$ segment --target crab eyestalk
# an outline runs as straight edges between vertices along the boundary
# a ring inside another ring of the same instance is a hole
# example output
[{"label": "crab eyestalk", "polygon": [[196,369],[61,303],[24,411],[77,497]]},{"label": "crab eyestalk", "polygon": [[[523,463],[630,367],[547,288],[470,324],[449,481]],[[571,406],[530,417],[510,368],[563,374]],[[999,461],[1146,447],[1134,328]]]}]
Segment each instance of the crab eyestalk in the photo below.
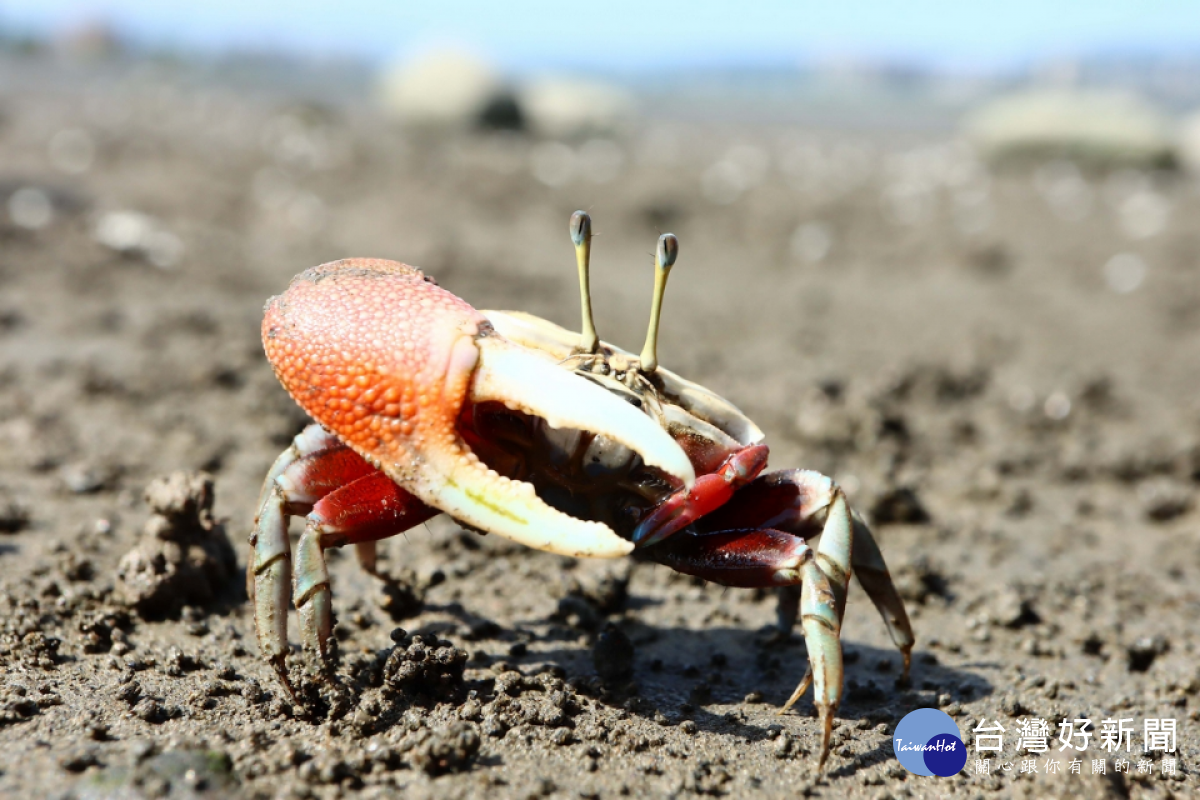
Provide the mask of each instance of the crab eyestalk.
[{"label": "crab eyestalk", "polygon": [[581,300],[582,328],[580,347],[581,352],[592,354],[597,352],[599,342],[592,315],[589,272],[590,262],[590,247],[592,235],[591,219],[589,213],[579,210],[572,215],[570,223],[570,234],[575,247],[579,278]]},{"label": "crab eyestalk", "polygon": [[640,368],[645,375],[654,373],[658,366],[656,350],[661,309],[668,277],[677,257],[678,251],[678,240],[674,234],[666,233],[659,237],[655,258],[655,283],[652,301],[651,314],[646,341],[640,356]]}]

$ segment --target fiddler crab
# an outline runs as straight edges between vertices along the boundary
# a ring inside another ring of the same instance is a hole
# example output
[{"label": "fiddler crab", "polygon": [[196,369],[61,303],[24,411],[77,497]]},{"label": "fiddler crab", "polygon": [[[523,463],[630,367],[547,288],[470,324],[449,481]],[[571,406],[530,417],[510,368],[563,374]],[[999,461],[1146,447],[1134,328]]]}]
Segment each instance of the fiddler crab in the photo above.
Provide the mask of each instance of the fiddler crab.
[{"label": "fiddler crab", "polygon": [[[809,668],[782,714],[812,685],[823,736],[819,766],[823,769],[844,681],[840,631],[850,575],[854,574],[881,614],[908,672],[914,639],[905,609],[870,530],[829,477],[804,469],[763,473],[769,455],[763,432],[728,400],[657,365],[656,342],[665,285],[679,249],[675,235],[663,234],[658,241],[649,332],[640,357],[599,340],[592,321],[589,285],[591,219],[576,211],[570,225],[580,275],[582,335],[523,312],[477,310],[413,267],[387,260],[345,259],[306,270],[266,305],[262,331],[265,352],[283,386],[316,423],[304,429],[274,463],[264,482],[251,540],[253,555],[249,577],[259,648],[291,695],[287,669],[289,600],[299,609],[303,645],[327,665],[332,627],[332,594],[324,550],[353,543],[364,570],[376,575],[376,543],[444,513],[468,530],[497,535],[537,549],[574,557],[636,556],[729,587],[780,587],[779,622],[784,636],[800,621],[808,652]],[[292,515],[306,515],[306,526],[293,552],[286,524]]]}]

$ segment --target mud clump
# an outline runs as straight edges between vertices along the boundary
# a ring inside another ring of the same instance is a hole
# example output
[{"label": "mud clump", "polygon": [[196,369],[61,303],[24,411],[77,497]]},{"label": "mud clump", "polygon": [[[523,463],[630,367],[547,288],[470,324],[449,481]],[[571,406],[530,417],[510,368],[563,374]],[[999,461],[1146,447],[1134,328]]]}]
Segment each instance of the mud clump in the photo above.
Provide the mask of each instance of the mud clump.
[{"label": "mud clump", "polygon": [[147,522],[136,545],[120,561],[118,572],[120,596],[145,618],[159,618],[176,613],[185,605],[202,606],[212,603],[223,590],[236,584],[237,567],[235,553],[223,527],[212,517],[213,479],[208,473],[176,472],[155,480],[146,488],[145,499],[155,514]]},{"label": "mud clump", "polygon": [[1170,648],[1169,643],[1165,637],[1159,636],[1140,638],[1126,648],[1127,665],[1130,672],[1147,672],[1158,657],[1168,652]]},{"label": "mud clump", "polygon": [[463,691],[465,666],[468,659],[468,653],[453,646],[451,642],[439,639],[435,636],[409,635],[402,629],[397,629],[391,634],[396,645],[383,667],[383,680],[390,687],[401,691],[414,699],[438,701],[450,701],[459,699]]},{"label": "mud clump", "polygon": [[996,597],[993,604],[993,616],[997,622],[1007,628],[1014,630],[1041,623],[1042,619],[1035,606],[1033,597],[1034,592],[1027,587],[1011,585],[1004,588]]},{"label": "mud clump", "polygon": [[31,697],[27,688],[18,684],[14,684],[0,689],[0,727],[25,721],[39,713],[40,707],[36,699]]},{"label": "mud clump", "polygon": [[949,580],[942,570],[933,565],[927,557],[919,556],[910,564],[902,566],[896,570],[895,579],[897,590],[903,600],[920,605],[927,605],[934,597],[949,601],[952,596],[949,589]]},{"label": "mud clump", "polygon": [[414,748],[411,757],[413,764],[432,776],[437,776],[469,769],[479,751],[481,742],[479,734],[475,726],[469,723],[456,723],[446,728],[433,731],[419,744]]}]

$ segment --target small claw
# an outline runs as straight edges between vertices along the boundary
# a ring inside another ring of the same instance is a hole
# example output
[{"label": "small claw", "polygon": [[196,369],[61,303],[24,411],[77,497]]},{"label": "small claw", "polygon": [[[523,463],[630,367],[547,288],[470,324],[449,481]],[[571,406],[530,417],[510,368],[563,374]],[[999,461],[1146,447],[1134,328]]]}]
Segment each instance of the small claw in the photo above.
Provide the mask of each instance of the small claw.
[{"label": "small claw", "polygon": [[[445,379],[447,386],[465,380],[465,402],[495,401],[546,420],[552,427],[571,427],[609,436],[639,454],[645,463],[658,467],[687,486],[695,481],[694,470],[680,447],[648,417],[606,391],[497,336],[461,337],[452,347]],[[538,497],[533,485],[507,478],[488,468],[453,431],[448,431],[444,447],[429,441],[422,447],[405,484],[419,498],[464,523],[536,549],[579,557],[614,557],[628,554],[634,546],[603,523],[580,520],[554,509]]]},{"label": "small claw", "polygon": [[750,445],[733,453],[716,472],[701,476],[690,489],[679,490],[666,499],[637,525],[632,537],[638,547],[648,547],[679,531],[692,522],[715,510],[727,502],[737,490],[757,476],[766,467],[769,451],[767,445]]}]

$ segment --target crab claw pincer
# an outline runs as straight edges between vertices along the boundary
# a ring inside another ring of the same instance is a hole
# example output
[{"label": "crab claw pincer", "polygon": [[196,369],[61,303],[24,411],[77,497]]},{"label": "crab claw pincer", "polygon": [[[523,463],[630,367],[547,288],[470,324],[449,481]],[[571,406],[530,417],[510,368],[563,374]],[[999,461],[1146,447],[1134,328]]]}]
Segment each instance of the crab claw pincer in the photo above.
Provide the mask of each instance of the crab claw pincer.
[{"label": "crab claw pincer", "polygon": [[576,556],[612,557],[629,553],[635,547],[605,524],[573,518],[542,502],[531,484],[508,479],[488,467],[470,449],[456,427],[462,411],[468,403],[496,402],[542,419],[554,428],[570,428],[602,434],[624,445],[681,486],[692,487],[695,469],[679,445],[650,417],[604,389],[555,365],[552,361],[498,335],[482,314],[408,265],[375,259],[348,259],[319,266],[298,275],[284,294],[267,301],[262,331],[265,350],[281,383],[310,416],[416,497],[465,524],[538,549]]}]

